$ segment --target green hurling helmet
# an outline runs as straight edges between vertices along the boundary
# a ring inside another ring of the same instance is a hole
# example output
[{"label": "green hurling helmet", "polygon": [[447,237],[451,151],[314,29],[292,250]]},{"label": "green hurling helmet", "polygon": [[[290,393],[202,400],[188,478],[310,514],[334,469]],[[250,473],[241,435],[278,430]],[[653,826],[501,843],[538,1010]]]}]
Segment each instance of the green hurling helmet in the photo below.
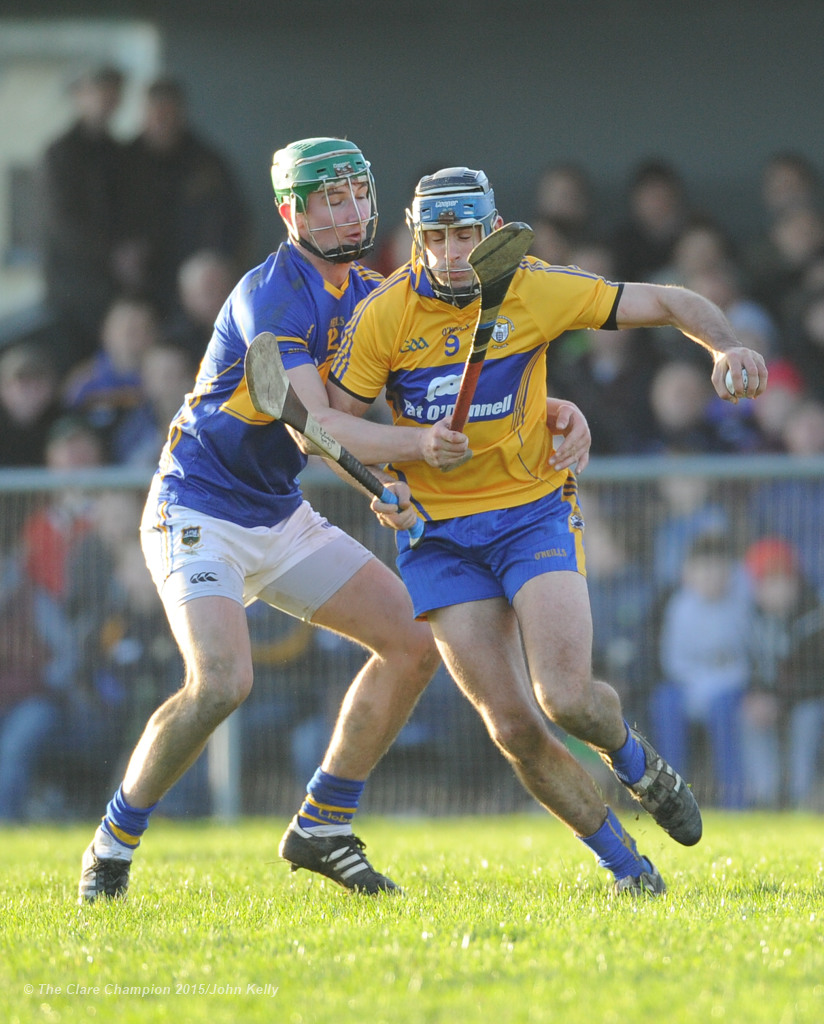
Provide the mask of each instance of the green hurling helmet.
[{"label": "green hurling helmet", "polygon": [[[302,214],[307,217],[308,239],[297,234],[296,229],[290,232],[294,242],[323,259],[335,263],[352,262],[370,252],[374,246],[378,218],[374,180],[368,162],[355,144],[347,140],[321,137],[296,141],[274,153],[271,171],[272,181],[277,204],[290,203],[294,214]],[[334,217],[329,191],[332,186],[336,191],[340,185],[345,187],[356,213],[354,218],[338,223]],[[308,222],[309,195],[316,192],[324,195],[331,224],[313,225]],[[354,185],[363,183],[368,187],[369,208],[365,215],[355,198]],[[361,227],[361,241],[355,242],[341,236],[356,225]],[[330,247],[327,242],[332,234],[336,243]],[[327,239],[326,247],[321,240],[321,234]]]}]

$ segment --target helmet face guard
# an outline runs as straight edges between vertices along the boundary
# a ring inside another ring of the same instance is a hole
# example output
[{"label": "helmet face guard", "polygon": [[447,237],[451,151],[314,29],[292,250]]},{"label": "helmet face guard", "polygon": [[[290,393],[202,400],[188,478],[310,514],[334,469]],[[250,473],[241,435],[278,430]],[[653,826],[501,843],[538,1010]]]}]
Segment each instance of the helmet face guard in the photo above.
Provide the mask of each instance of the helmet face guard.
[{"label": "helmet face guard", "polygon": [[[304,249],[331,263],[347,263],[363,257],[374,248],[378,216],[374,180],[369,165],[356,145],[346,140],[327,138],[313,138],[296,142],[274,153],[271,174],[277,204],[289,203],[292,212],[291,238]],[[329,191],[337,193],[341,187],[347,190],[351,207],[358,212],[355,220],[337,222]],[[309,195],[317,192],[323,197],[329,217],[327,224],[312,226],[308,214]],[[362,217],[354,186],[366,184],[369,198],[369,212]],[[295,226],[296,214],[305,216],[308,239],[299,235]],[[345,238],[346,228],[360,227],[361,242],[354,244]],[[335,235],[336,245],[324,248],[321,235],[328,239],[331,232]]]},{"label": "helmet face guard", "polygon": [[[497,216],[494,195],[484,172],[462,167],[453,167],[441,170],[422,178],[417,185],[411,209],[406,211],[407,222],[413,237],[417,257],[421,259],[435,294],[442,300],[463,306],[480,294],[480,284],[468,263],[453,270],[461,274],[461,283],[453,282],[450,269],[450,229],[481,226],[481,239],[490,234]],[[428,265],[425,233],[432,230],[445,232],[446,245],[444,268],[433,268]],[[466,284],[469,271],[471,276]]]}]

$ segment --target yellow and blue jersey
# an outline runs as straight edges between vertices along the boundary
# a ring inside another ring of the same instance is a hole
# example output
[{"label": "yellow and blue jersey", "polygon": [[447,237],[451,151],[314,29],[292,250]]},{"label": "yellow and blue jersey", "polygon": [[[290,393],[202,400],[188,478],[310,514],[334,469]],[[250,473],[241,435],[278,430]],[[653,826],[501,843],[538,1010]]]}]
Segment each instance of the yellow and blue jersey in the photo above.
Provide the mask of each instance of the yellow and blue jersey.
[{"label": "yellow and blue jersey", "polygon": [[[480,376],[466,428],[474,458],[446,475],[422,462],[394,463],[386,468],[410,485],[415,503],[425,518],[439,520],[525,504],[565,485],[569,471],[555,471],[548,461],[553,452],[552,437],[546,426],[546,350],[549,342],[567,330],[615,326],[615,314],[622,287],[574,267],[553,266],[533,257],[523,258],[501,308]],[[331,365],[331,378],[351,395],[371,403],[384,385],[396,425],[428,426],[448,415],[453,409],[479,310],[480,298],[461,310],[435,297],[420,261],[412,261],[387,278],[356,310]]]},{"label": "yellow and blue jersey", "polygon": [[248,391],[244,366],[247,347],[257,334],[269,330],[279,339],[284,365],[288,368],[312,362],[325,380],[331,359],[339,346],[343,329],[358,302],[382,282],[381,275],[355,262],[342,288],[332,287],[291,243],[286,242],[261,265],[247,273],[232,291],[217,319],[193,388],[172,422],[167,442],[162,452],[155,485],[160,502],[176,503],[248,527],[273,525],[293,513],[302,499],[297,477],[307,461],[284,426],[254,409]]}]

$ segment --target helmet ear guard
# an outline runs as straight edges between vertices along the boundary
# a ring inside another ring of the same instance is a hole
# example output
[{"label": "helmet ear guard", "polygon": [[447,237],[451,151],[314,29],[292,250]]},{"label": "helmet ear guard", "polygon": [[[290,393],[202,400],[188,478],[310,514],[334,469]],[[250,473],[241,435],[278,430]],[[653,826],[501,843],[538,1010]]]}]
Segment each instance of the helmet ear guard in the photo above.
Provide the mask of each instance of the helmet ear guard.
[{"label": "helmet ear guard", "polygon": [[490,234],[498,217],[493,191],[484,172],[464,167],[450,167],[422,177],[416,187],[411,208],[406,211],[406,220],[413,237],[416,253],[422,262],[435,294],[444,301],[464,304],[480,294],[480,283],[476,280],[467,288],[459,290],[452,287],[446,270],[447,283],[437,280],[427,264],[425,234],[427,230],[446,230],[457,227],[480,226],[482,239]]},{"label": "helmet ear guard", "polygon": [[[292,214],[290,218],[285,217],[292,240],[311,253],[331,263],[348,263],[360,258],[374,248],[378,216],[374,180],[369,163],[355,144],[347,140],[323,137],[299,140],[274,153],[271,174],[276,203],[283,217],[282,206],[287,205]],[[370,204],[368,215],[346,224],[335,224],[328,192],[331,186],[345,185],[354,201],[354,185],[366,182]],[[323,249],[314,235],[321,230],[326,233],[337,228],[348,227],[354,223],[361,225],[363,237],[360,245],[353,245],[337,237],[338,244],[330,249]],[[308,220],[308,197],[315,192],[322,194],[329,210],[332,227],[324,225],[322,229],[314,229]],[[297,214],[305,216],[308,239],[298,233]]]}]

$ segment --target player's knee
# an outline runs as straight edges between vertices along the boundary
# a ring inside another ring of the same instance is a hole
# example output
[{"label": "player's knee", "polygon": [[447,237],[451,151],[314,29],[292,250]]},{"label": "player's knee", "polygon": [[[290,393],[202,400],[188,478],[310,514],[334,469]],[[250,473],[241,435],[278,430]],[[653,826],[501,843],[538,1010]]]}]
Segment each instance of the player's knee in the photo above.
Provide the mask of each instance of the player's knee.
[{"label": "player's knee", "polygon": [[436,672],[441,662],[440,655],[434,642],[430,628],[423,623],[415,623],[413,628],[400,634],[396,633],[387,638],[387,642],[380,656],[387,662],[393,662],[405,677],[420,681],[422,686],[426,685]]},{"label": "player's knee", "polygon": [[588,688],[581,688],[553,695],[539,694],[539,701],[553,722],[572,735],[586,735],[598,725],[595,706]]},{"label": "player's knee", "polygon": [[506,756],[512,760],[523,762],[531,761],[541,750],[545,744],[547,731],[546,726],[539,717],[523,712],[523,709],[516,709],[511,712],[500,713],[493,716],[487,716],[487,727],[492,740]]},{"label": "player's knee", "polygon": [[209,654],[200,658],[187,674],[186,685],[205,717],[221,719],[231,713],[244,701],[251,691],[253,680],[253,671],[251,661],[247,658],[238,657],[228,652],[219,654]]},{"label": "player's knee", "polygon": [[427,628],[427,634],[418,641],[417,651],[418,655],[419,673],[428,680],[432,678],[441,665],[441,657],[437,648],[431,635],[431,631]]}]

